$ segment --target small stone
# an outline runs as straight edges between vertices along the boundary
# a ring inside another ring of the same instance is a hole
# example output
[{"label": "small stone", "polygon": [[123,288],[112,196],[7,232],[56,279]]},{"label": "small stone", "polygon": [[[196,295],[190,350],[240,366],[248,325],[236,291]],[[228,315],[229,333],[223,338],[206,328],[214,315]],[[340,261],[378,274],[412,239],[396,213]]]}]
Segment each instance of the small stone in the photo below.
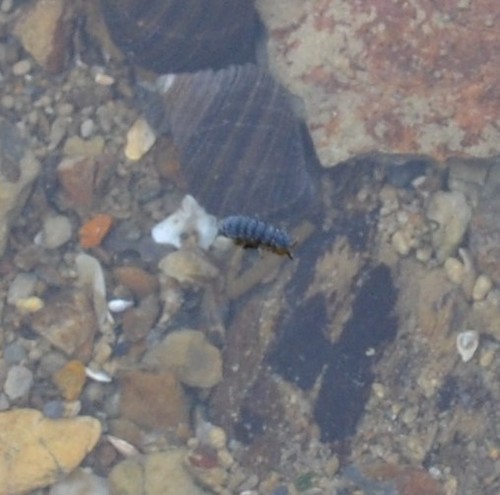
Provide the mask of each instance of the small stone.
[{"label": "small stone", "polygon": [[168,334],[163,341],[145,356],[144,362],[151,366],[174,371],[182,383],[192,387],[209,388],[215,386],[222,378],[222,359],[220,351],[208,341],[203,333],[199,331],[185,329]]},{"label": "small stone", "polygon": [[456,258],[452,257],[448,257],[445,261],[444,266],[448,279],[456,285],[460,285],[464,279],[465,272],[465,268],[462,262]]},{"label": "small stone", "polygon": [[81,469],[77,469],[64,479],[54,484],[49,491],[49,495],[108,495],[109,491],[106,479],[87,472],[86,472]]},{"label": "small stone", "polygon": [[29,73],[31,69],[31,64],[29,60],[25,59],[15,63],[12,69],[13,74],[17,76],[21,76],[25,75]]},{"label": "small stone", "polygon": [[174,251],[162,259],[159,264],[160,271],[165,275],[173,278],[184,286],[198,286],[218,276],[219,271],[216,266],[211,263],[206,257],[202,256],[198,251],[186,250]]},{"label": "small stone", "polygon": [[139,457],[135,458],[126,459],[114,466],[108,477],[108,482],[110,487],[111,493],[123,495],[135,495],[144,493],[144,470]]},{"label": "small stone", "polygon": [[52,215],[44,218],[41,236],[41,244],[48,249],[56,249],[70,240],[72,236],[72,227],[69,218],[63,215]]},{"label": "small stone", "polygon": [[149,455],[145,461],[145,481],[146,493],[161,493],[165,495],[201,495],[206,492],[197,485],[185,468],[184,460],[186,456],[186,452],[182,449],[178,449],[175,451],[158,453]]},{"label": "small stone", "polygon": [[483,353],[482,351],[479,361],[481,367],[486,368],[490,367],[493,362],[495,355],[495,350],[491,348],[490,349],[486,349]]},{"label": "small stone", "polygon": [[94,132],[95,128],[95,124],[93,120],[91,119],[85,119],[87,120],[83,121],[80,127],[80,134],[83,139],[87,139],[91,137]]},{"label": "small stone", "polygon": [[102,86],[110,86],[114,84],[115,80],[111,75],[105,74],[101,72],[97,72],[95,76],[94,81],[98,84]]},{"label": "small stone", "polygon": [[475,301],[480,301],[484,300],[492,288],[493,287],[493,283],[491,279],[487,275],[481,274],[477,278],[472,290],[472,299]]},{"label": "small stone", "polygon": [[70,356],[86,361],[89,357],[92,350],[93,339],[97,326],[97,322],[92,303],[84,292],[79,290],[62,290],[56,292],[46,299],[44,308],[30,316],[32,329],[45,338],[54,346]]},{"label": "small stone", "polygon": [[149,429],[157,429],[174,428],[181,423],[189,423],[188,403],[181,386],[173,373],[169,372],[153,373],[138,371],[133,371],[124,375],[121,382],[120,410],[124,419],[128,419],[140,426]]},{"label": "small stone", "polygon": [[34,292],[37,281],[37,277],[32,273],[18,273],[13,280],[10,285],[8,290],[7,299],[8,304],[16,305],[19,300],[25,299],[32,296]]},{"label": "small stone", "polygon": [[86,140],[76,135],[68,138],[65,143],[63,151],[65,155],[76,157],[90,157],[95,158],[103,154],[105,143],[103,137],[98,135]]},{"label": "small stone", "polygon": [[30,391],[34,381],[33,374],[28,368],[20,365],[14,365],[9,369],[4,386],[4,393],[13,401],[26,397]]},{"label": "small stone", "polygon": [[226,447],[227,439],[226,432],[222,428],[217,426],[213,426],[208,432],[207,437],[208,435],[208,441],[210,446],[217,450],[221,450]]},{"label": "small stone", "polygon": [[21,313],[34,313],[38,311],[44,307],[44,303],[42,299],[36,296],[32,296],[26,298],[18,299],[15,305],[17,310]]},{"label": "small stone", "polygon": [[66,197],[70,202],[77,206],[85,208],[90,208],[94,198],[94,182],[96,170],[96,163],[91,157],[78,157],[64,158],[59,164],[57,168],[57,176]]},{"label": "small stone", "polygon": [[86,379],[86,373],[84,364],[81,361],[73,360],[68,362],[61,368],[55,372],[52,378],[53,381],[63,398],[68,401],[74,401],[79,397]]},{"label": "small stone", "polygon": [[10,365],[12,364],[16,364],[20,362],[24,359],[26,359],[26,351],[18,342],[14,342],[5,346],[3,352],[3,357],[6,363]]},{"label": "small stone", "polygon": [[427,217],[436,223],[436,227],[432,234],[432,242],[436,255],[437,261],[444,262],[446,258],[453,254],[461,243],[466,232],[472,215],[471,209],[463,193],[456,191],[445,192],[439,191],[432,196],[427,209]]},{"label": "small stone", "polygon": [[155,276],[138,267],[132,266],[121,266],[123,267],[118,267],[113,270],[113,274],[118,283],[130,290],[137,299],[141,299],[153,293],[157,292],[158,288],[158,280]]},{"label": "small stone", "polygon": [[393,235],[391,241],[392,245],[396,252],[402,256],[408,255],[411,249],[410,243],[405,232],[401,230],[397,230]]},{"label": "small stone", "polygon": [[146,337],[153,327],[160,313],[161,309],[158,298],[153,294],[142,299],[138,305],[124,312],[122,321],[123,329],[123,335],[127,342],[137,342]]},{"label": "small stone", "polygon": [[0,493],[7,494],[24,493],[47,486],[57,481],[63,473],[68,473],[75,469],[96,444],[101,434],[101,425],[96,419],[89,417],[80,417],[69,419],[52,420],[45,418],[39,411],[31,409],[17,409],[0,413],[0,477],[2,481]]},{"label": "small stone", "polygon": [[134,161],[140,160],[152,147],[156,140],[156,135],[145,119],[139,118],[134,123],[127,134],[127,141],[125,149],[125,155],[129,160]]}]

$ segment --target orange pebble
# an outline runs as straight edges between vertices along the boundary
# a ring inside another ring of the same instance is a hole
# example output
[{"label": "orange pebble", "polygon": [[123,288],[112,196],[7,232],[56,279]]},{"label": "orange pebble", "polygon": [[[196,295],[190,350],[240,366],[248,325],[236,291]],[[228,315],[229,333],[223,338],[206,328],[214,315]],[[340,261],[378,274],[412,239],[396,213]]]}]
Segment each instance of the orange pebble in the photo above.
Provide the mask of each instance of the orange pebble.
[{"label": "orange pebble", "polygon": [[69,401],[73,401],[77,399],[80,394],[86,379],[85,367],[82,362],[75,360],[74,360],[68,362],[53,374],[52,379],[63,398]]},{"label": "orange pebble", "polygon": [[80,228],[79,233],[80,244],[82,248],[87,249],[96,247],[100,245],[102,241],[109,231],[113,222],[111,215],[105,214],[98,214],[88,221]]}]

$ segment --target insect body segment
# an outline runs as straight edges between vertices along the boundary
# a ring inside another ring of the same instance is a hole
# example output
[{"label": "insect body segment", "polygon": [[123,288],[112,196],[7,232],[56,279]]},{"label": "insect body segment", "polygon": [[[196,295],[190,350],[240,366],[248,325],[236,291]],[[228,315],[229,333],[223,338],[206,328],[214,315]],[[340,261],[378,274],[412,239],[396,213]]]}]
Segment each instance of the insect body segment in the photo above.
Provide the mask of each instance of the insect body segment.
[{"label": "insect body segment", "polygon": [[244,216],[230,216],[221,220],[219,224],[219,234],[234,240],[238,244],[246,248],[257,248],[262,247],[280,255],[286,255],[292,260],[291,250],[293,243],[292,239],[286,232],[256,218]]}]

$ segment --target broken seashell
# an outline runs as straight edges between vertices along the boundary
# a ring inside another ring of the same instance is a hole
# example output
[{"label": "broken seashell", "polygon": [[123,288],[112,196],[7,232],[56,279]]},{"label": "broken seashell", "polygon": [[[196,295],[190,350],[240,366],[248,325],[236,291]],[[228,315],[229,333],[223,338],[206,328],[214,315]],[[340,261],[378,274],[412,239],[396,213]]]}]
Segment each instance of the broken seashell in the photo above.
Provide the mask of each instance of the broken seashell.
[{"label": "broken seashell", "polygon": [[112,381],[112,377],[110,375],[103,371],[94,370],[88,367],[85,368],[85,373],[88,378],[101,383],[109,383]]},{"label": "broken seashell", "polygon": [[131,457],[129,456],[140,454],[137,448],[127,441],[112,435],[106,435],[107,439],[119,453],[126,457]]},{"label": "broken seashell", "polygon": [[216,217],[207,213],[204,208],[200,206],[194,197],[190,195],[186,195],[183,199],[180,208],[164,220],[153,227],[152,232],[152,236],[155,242],[161,244],[169,244],[179,249],[182,244],[183,237],[190,233],[196,233],[198,245],[203,249],[208,249],[216,238],[218,230],[217,221]]},{"label": "broken seashell", "polygon": [[463,362],[467,362],[471,360],[475,353],[478,347],[479,343],[479,333],[473,330],[469,330],[458,333],[456,340],[456,344],[457,350]]}]

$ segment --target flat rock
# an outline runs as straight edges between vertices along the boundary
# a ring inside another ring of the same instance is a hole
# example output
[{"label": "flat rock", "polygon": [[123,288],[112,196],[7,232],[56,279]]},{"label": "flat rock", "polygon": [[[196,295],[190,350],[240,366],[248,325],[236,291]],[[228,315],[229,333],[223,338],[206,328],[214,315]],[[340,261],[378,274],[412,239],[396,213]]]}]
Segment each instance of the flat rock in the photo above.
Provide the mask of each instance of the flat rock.
[{"label": "flat rock", "polygon": [[194,330],[185,329],[171,333],[157,346],[146,355],[144,360],[147,365],[174,371],[182,383],[194,387],[209,388],[215,386],[222,378],[222,359],[220,351],[208,341],[202,332]]},{"label": "flat rock", "polygon": [[500,78],[500,34],[496,0],[454,3],[437,4],[431,0],[418,0],[411,2],[350,2],[343,0],[277,2],[273,0],[258,0],[256,4],[269,35],[268,52],[271,69],[291,92],[303,98],[307,123],[320,160],[326,166],[332,166],[357,154],[374,151],[428,154],[439,159],[452,155],[487,157],[499,153],[500,131],[495,123],[500,110],[500,101],[496,93]]},{"label": "flat rock", "polygon": [[182,449],[174,451],[154,453],[149,455],[123,461],[115,466],[109,476],[110,492],[115,495],[200,495],[207,493],[196,485],[183,466],[183,462],[186,452]]},{"label": "flat rock", "polygon": [[69,356],[85,361],[89,358],[92,348],[93,339],[97,326],[97,321],[92,303],[82,290],[66,290],[57,292],[47,299],[45,307],[32,315],[31,326],[36,332],[45,338],[55,347]]},{"label": "flat rock", "polygon": [[124,419],[128,419],[140,426],[147,429],[160,429],[175,428],[181,423],[189,423],[188,403],[183,390],[176,377],[172,372],[151,373],[139,371],[132,371],[124,375],[121,380],[120,412]]},{"label": "flat rock", "polygon": [[52,484],[61,477],[75,469],[96,444],[101,434],[101,426],[99,421],[91,417],[80,417],[68,419],[53,420],[45,418],[40,411],[30,409],[19,409],[0,413],[0,495],[13,495],[23,493]]}]

